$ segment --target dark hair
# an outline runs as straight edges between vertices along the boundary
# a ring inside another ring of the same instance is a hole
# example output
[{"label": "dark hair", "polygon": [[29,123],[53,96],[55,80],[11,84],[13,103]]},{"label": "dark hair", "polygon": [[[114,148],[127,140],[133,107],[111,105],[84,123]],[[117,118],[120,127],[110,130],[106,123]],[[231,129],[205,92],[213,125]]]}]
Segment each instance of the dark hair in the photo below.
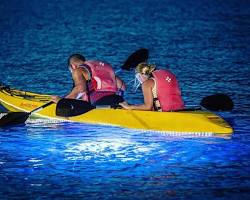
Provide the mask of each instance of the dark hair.
[{"label": "dark hair", "polygon": [[85,57],[83,55],[79,54],[73,54],[69,56],[68,61],[68,65],[70,65],[70,61],[73,59],[80,60],[84,62],[85,61],[86,61]]}]

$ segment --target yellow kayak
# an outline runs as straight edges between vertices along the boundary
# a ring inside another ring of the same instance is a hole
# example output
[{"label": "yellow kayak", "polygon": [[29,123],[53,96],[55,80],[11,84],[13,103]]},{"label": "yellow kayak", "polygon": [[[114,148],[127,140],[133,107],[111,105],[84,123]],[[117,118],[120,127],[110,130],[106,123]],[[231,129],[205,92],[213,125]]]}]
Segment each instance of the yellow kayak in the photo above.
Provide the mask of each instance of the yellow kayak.
[{"label": "yellow kayak", "polygon": [[[52,104],[31,115],[33,116],[57,120],[63,120],[75,122],[95,124],[99,124],[117,126],[148,131],[153,131],[177,133],[195,133],[228,135],[233,133],[233,128],[223,119],[212,112],[199,110],[195,111],[162,112],[128,110],[108,108],[97,108],[80,115],[72,117],[62,117],[56,116],[56,104]],[[43,94],[39,94],[31,92],[23,91],[6,87],[0,87],[0,102],[7,110],[16,112],[17,111],[29,112],[49,102],[50,100],[50,95]]]}]

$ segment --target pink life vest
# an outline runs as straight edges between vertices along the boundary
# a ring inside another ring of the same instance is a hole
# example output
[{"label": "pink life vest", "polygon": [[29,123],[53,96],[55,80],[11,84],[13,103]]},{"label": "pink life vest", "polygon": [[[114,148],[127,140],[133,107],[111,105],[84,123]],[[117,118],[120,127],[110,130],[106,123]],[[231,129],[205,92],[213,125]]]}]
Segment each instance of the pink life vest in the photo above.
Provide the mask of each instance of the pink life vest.
[{"label": "pink life vest", "polygon": [[180,91],[178,82],[174,74],[167,70],[155,70],[152,74],[155,81],[156,87],[157,97],[154,101],[154,105],[156,105],[156,101],[158,100],[160,104],[160,107],[155,108],[156,110],[169,111],[183,109],[184,107],[184,103],[181,96],[181,91]]},{"label": "pink life vest", "polygon": [[91,103],[94,103],[102,97],[114,94],[118,91],[116,83],[116,77],[113,68],[109,64],[99,61],[98,61],[89,60],[84,62],[84,63],[81,67],[85,68],[88,71],[90,80],[87,85],[89,94],[90,95]]}]

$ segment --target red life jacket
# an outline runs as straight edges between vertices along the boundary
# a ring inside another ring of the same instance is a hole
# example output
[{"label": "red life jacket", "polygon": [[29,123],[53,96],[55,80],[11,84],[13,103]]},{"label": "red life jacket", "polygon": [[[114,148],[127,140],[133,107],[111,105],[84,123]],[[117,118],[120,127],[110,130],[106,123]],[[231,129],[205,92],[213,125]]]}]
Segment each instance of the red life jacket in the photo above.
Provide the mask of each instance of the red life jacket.
[{"label": "red life jacket", "polygon": [[90,96],[91,103],[93,103],[105,96],[114,94],[118,91],[116,83],[116,79],[115,74],[113,68],[108,64],[100,61],[96,61],[90,60],[89,61],[85,61],[83,65],[80,66],[84,68],[88,71],[90,80],[88,81],[87,86],[88,92]]},{"label": "red life jacket", "polygon": [[183,109],[184,107],[184,103],[181,96],[181,93],[178,82],[174,74],[167,70],[155,70],[152,74],[155,81],[156,87],[157,97],[154,101],[154,105],[156,105],[156,101],[159,101],[160,105],[160,107],[158,106],[154,109],[156,110],[169,111]]}]

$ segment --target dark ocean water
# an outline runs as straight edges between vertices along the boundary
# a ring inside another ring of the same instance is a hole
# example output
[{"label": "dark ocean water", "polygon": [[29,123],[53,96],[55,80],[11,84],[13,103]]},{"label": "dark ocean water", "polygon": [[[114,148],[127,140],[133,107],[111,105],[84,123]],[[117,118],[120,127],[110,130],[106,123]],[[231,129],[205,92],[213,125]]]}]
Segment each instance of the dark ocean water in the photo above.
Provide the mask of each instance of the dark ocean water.
[{"label": "dark ocean water", "polygon": [[[27,1],[23,0],[0,0],[0,81],[19,89],[42,93],[63,95],[70,90],[72,84],[66,61],[71,53],[82,53],[89,59],[99,59],[111,63],[117,71],[129,54],[142,46],[150,50],[150,61],[160,67],[172,70],[178,77],[186,105],[198,105],[203,97],[219,92],[227,94],[233,99],[235,106],[232,112],[218,113],[231,123],[235,131],[231,139],[211,138],[191,138],[171,137],[155,133],[146,133],[120,128],[30,120],[25,126],[13,127],[0,130],[0,199],[209,199],[250,199],[250,87],[250,0],[174,0],[160,0],[156,1],[142,0],[133,1],[123,0],[112,1],[82,0]],[[126,99],[133,104],[143,101],[141,91],[135,94],[129,84]],[[132,72],[119,72],[119,76],[128,83],[133,77]]]}]

